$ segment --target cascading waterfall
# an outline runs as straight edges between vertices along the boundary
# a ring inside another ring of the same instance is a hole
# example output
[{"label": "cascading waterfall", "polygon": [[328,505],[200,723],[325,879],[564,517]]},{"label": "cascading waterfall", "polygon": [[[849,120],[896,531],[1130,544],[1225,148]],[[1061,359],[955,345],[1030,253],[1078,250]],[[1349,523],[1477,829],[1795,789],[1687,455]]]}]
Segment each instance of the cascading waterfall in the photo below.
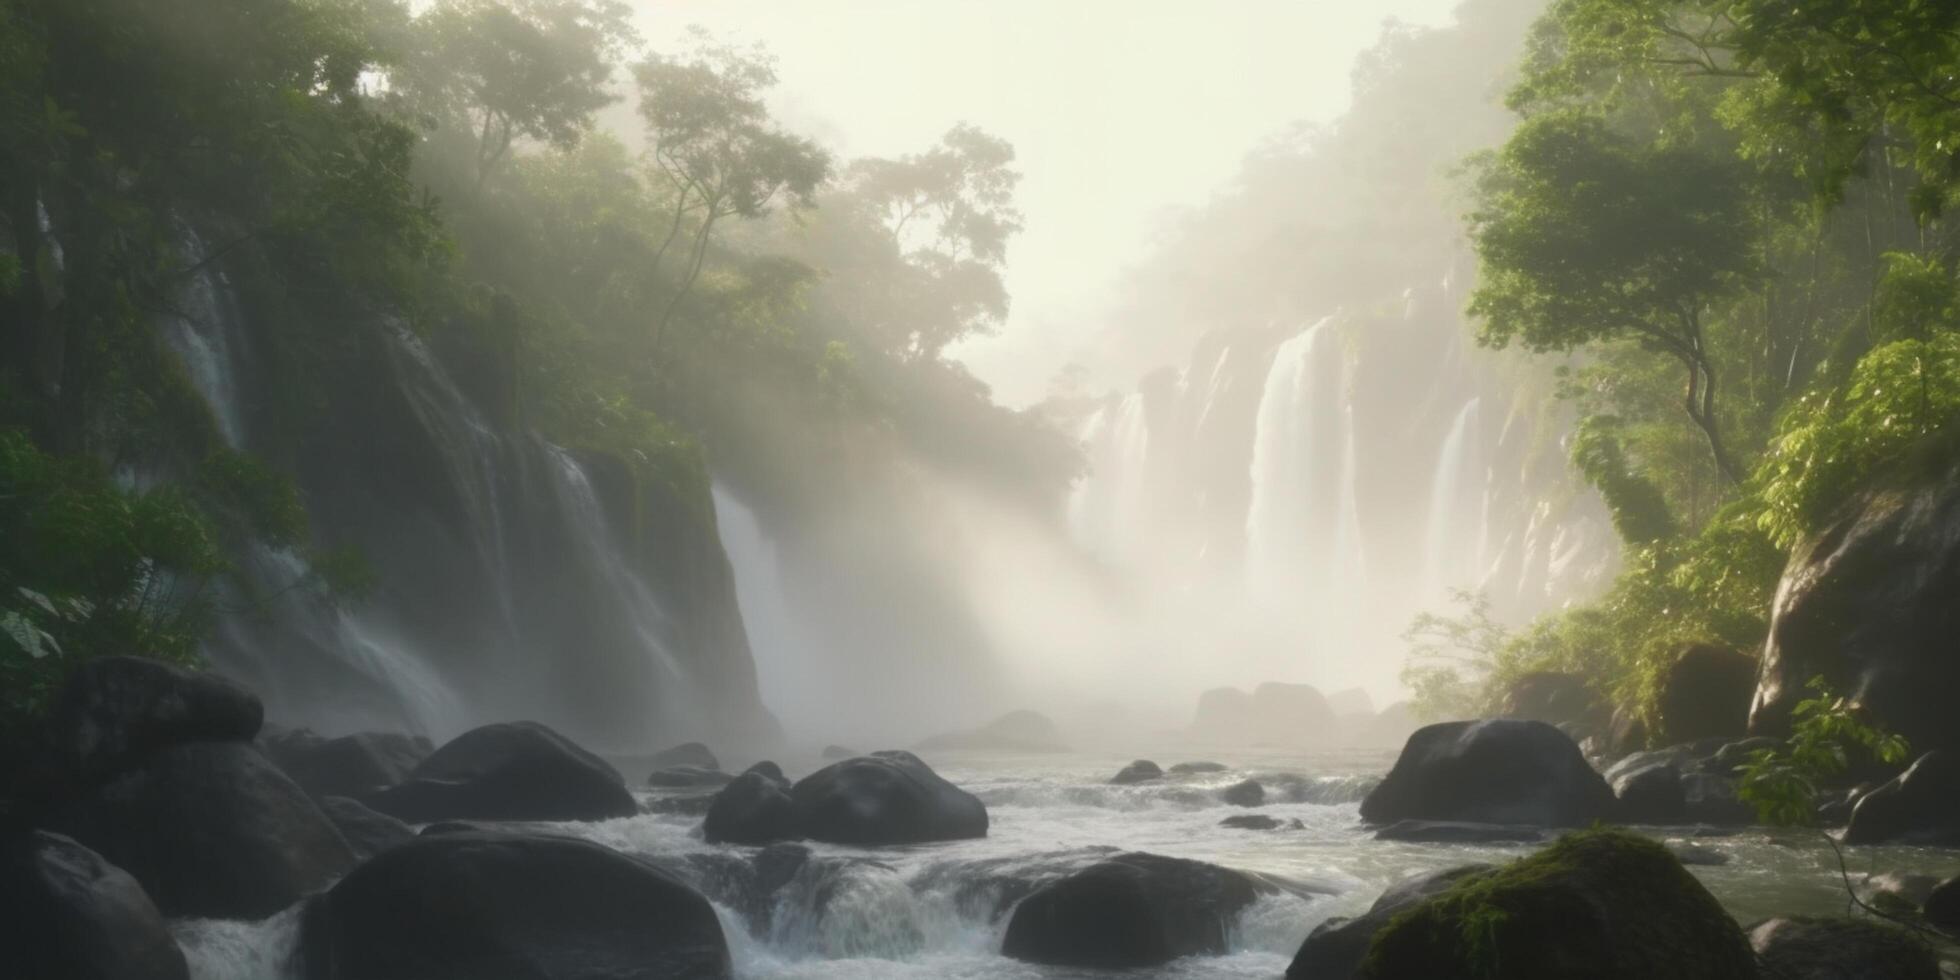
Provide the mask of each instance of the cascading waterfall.
[{"label": "cascading waterfall", "polygon": [[1333,419],[1330,401],[1339,394],[1327,368],[1334,366],[1323,351],[1336,351],[1336,344],[1321,341],[1333,319],[1329,316],[1279,345],[1259,403],[1252,445],[1249,503],[1246,522],[1248,580],[1256,595],[1290,596],[1312,581],[1310,555],[1329,541],[1332,524],[1320,486]]},{"label": "cascading waterfall", "polygon": [[1088,452],[1090,472],[1072,489],[1067,508],[1075,539],[1095,552],[1107,555],[1121,551],[1129,533],[1146,517],[1146,463],[1151,443],[1144,395],[1133,391],[1114,406],[1096,409],[1077,436]]},{"label": "cascading waterfall", "polygon": [[1432,479],[1424,535],[1424,588],[1428,595],[1441,597],[1446,589],[1473,587],[1482,572],[1486,545],[1488,500],[1481,440],[1481,397],[1472,397],[1457,414],[1443,442]]},{"label": "cascading waterfall", "polygon": [[[274,717],[327,730],[406,728],[442,736],[482,722],[531,716],[600,744],[634,749],[683,732],[691,734],[716,707],[680,655],[683,629],[639,568],[580,459],[533,436],[498,430],[463,392],[423,341],[396,322],[378,331],[384,373],[402,408],[382,416],[426,471],[403,479],[418,498],[387,497],[375,506],[346,502],[368,468],[392,461],[340,446],[345,458],[310,472],[330,481],[307,496],[334,506],[325,523],[379,560],[383,583],[374,596],[345,606],[312,594],[292,593],[256,615],[228,617],[211,639],[208,655],[262,692]],[[189,277],[180,315],[159,326],[232,447],[251,448],[253,436],[245,396],[251,333],[230,285],[214,262]],[[295,553],[250,545],[238,563],[270,593],[311,576],[311,568]],[[187,232],[184,252],[192,262],[204,258],[203,243]],[[724,655],[720,650],[690,650],[694,656]]]}]

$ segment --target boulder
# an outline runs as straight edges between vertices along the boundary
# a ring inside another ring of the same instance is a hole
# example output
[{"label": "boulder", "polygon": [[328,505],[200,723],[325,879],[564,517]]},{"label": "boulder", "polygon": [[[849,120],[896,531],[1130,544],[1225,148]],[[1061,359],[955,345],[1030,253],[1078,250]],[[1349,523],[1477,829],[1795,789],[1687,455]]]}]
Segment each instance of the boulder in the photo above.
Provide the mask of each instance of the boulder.
[{"label": "boulder", "polygon": [[1509,683],[1501,700],[1500,715],[1505,718],[1543,722],[1556,727],[1583,733],[1604,732],[1610,727],[1611,713],[1582,676],[1566,673],[1541,671],[1522,674]]},{"label": "boulder", "polygon": [[1265,803],[1265,791],[1262,785],[1255,780],[1247,779],[1225,789],[1221,795],[1224,802],[1231,805],[1243,807],[1258,807]]},{"label": "boulder", "polygon": [[365,860],[414,838],[417,834],[408,825],[392,817],[377,812],[350,798],[329,796],[317,800],[321,809],[339,831],[359,860]]},{"label": "boulder", "polygon": [[1327,704],[1337,717],[1348,718],[1372,718],[1376,712],[1372,698],[1365,689],[1351,688],[1325,695]]},{"label": "boulder", "polygon": [[384,853],[355,870],[307,908],[302,924],[299,955],[307,980],[539,980],[565,978],[656,980],[729,977],[730,952],[716,914],[709,901],[669,873],[645,862],[584,840],[507,834],[454,833],[420,838]]},{"label": "boulder", "polygon": [[1289,823],[1268,815],[1260,814],[1240,814],[1226,817],[1220,821],[1219,826],[1235,829],[1248,830],[1274,830],[1286,827],[1293,829],[1300,829],[1304,826],[1297,818]]},{"label": "boulder", "polygon": [[1960,875],[1938,881],[1924,898],[1921,911],[1926,921],[1937,927],[1951,931],[1960,930]]},{"label": "boulder", "polygon": [[404,734],[367,732],[330,739],[308,738],[295,734],[263,742],[266,754],[299,785],[316,798],[331,796],[356,797],[399,783],[433,750],[428,738]]},{"label": "boulder", "polygon": [[943,779],[915,755],[901,751],[887,751],[834,763],[796,782],[791,791],[804,837],[835,844],[888,845],[984,837],[989,826],[986,808],[980,800]]},{"label": "boulder", "polygon": [[1641,824],[1664,824],[1681,823],[1686,819],[1687,801],[1680,770],[1673,763],[1653,762],[1618,776],[1612,783],[1617,802],[1616,818],[1619,822]]},{"label": "boulder", "polygon": [[821,753],[821,759],[833,761],[855,757],[860,754],[854,750],[840,745],[831,744],[824,747]]},{"label": "boulder", "polygon": [[157,751],[145,764],[119,773],[49,813],[49,827],[74,838],[136,877],[164,915],[224,918],[261,918],[285,908],[354,866],[355,856],[336,828],[306,793],[247,742],[192,742]]},{"label": "boulder", "polygon": [[1860,797],[1853,808],[1842,839],[1847,844],[1869,844],[1890,842],[1928,844],[1948,844],[1960,842],[1960,753],[1935,751],[1922,755],[1905,772]]},{"label": "boulder", "polygon": [[1940,880],[1930,875],[1888,872],[1867,876],[1860,889],[1863,902],[1886,914],[1907,916],[1917,914]]},{"label": "boulder", "polygon": [[1464,878],[1490,872],[1492,865],[1471,864],[1417,875],[1391,885],[1362,916],[1351,918],[1332,918],[1316,927],[1298,951],[1286,973],[1287,980],[1352,980],[1360,967],[1375,934],[1403,909],[1445,890]]},{"label": "boulder", "polygon": [[1619,830],[1593,830],[1572,833],[1542,851],[1485,874],[1472,876],[1404,909],[1376,933],[1358,976],[1370,980],[1435,980],[1442,977],[1589,978],[1596,980],[1733,980],[1755,976],[1755,961],[1747,939],[1713,896],[1659,843]]},{"label": "boulder", "polygon": [[1540,843],[1546,838],[1543,829],[1533,826],[1444,821],[1403,820],[1376,831],[1375,840],[1434,843]]},{"label": "boulder", "polygon": [[671,767],[688,766],[710,770],[719,770],[722,764],[707,746],[699,742],[686,742],[658,752],[650,760],[652,767],[658,769]]},{"label": "boulder", "polygon": [[1125,785],[1161,779],[1164,775],[1163,770],[1151,760],[1136,760],[1123,768],[1111,779],[1111,783],[1117,785]]},{"label": "boulder", "polygon": [[113,655],[86,660],[71,671],[45,722],[52,762],[85,779],[103,776],[140,761],[148,753],[180,743],[199,741],[250,741],[260,730],[264,712],[258,697],[244,687],[213,673],[191,671],[151,659]]},{"label": "boulder", "polygon": [[786,784],[751,770],[738,777],[718,792],[709,806],[702,826],[704,839],[710,843],[727,843],[757,845],[802,837],[799,812]]},{"label": "boulder", "polygon": [[1570,737],[1540,721],[1487,720],[1431,724],[1413,734],[1387,777],[1361,802],[1362,819],[1381,824],[1408,819],[1566,827],[1586,825],[1609,816],[1615,803],[1612,790],[1584,758]]},{"label": "boulder", "polygon": [[1805,685],[1819,675],[1859,705],[1872,723],[1903,736],[1918,750],[1960,749],[1960,713],[1952,709],[1952,692],[1960,689],[1960,657],[1955,656],[1955,638],[1960,631],[1960,495],[1960,456],[1950,438],[1936,437],[1901,466],[1881,476],[1831,516],[1825,524],[1793,550],[1772,604],[1770,627],[1750,720],[1752,734],[1786,734],[1794,705],[1812,695]]},{"label": "boulder", "polygon": [[1698,642],[1684,647],[1663,674],[1655,708],[1660,736],[1669,741],[1680,742],[1720,736],[1739,736],[1747,731],[1749,708],[1757,680],[1759,662],[1753,657],[1723,646]]},{"label": "boulder", "polygon": [[187,962],[154,904],[135,878],[68,837],[39,831],[18,835],[0,846],[0,909],[0,949],[9,975],[25,978],[61,978],[65,980],[188,980]]},{"label": "boulder", "polygon": [[765,760],[756,763],[744,771],[744,775],[754,773],[780,785],[786,789],[790,786],[791,782],[779,765],[772,761]]},{"label": "boulder", "polygon": [[1169,774],[1176,775],[1208,774],[1228,771],[1228,767],[1220,763],[1207,761],[1176,763],[1165,771]]},{"label": "boulder", "polygon": [[920,742],[918,747],[922,750],[942,751],[947,750],[1045,753],[1067,751],[1055,722],[1041,714],[1027,709],[1009,713],[978,729],[932,736]]},{"label": "boulder", "polygon": [[688,765],[682,765],[657,769],[649,775],[647,782],[649,786],[672,788],[701,787],[717,787],[725,785],[734,779],[733,775],[720,770]]},{"label": "boulder", "polygon": [[1001,952],[1014,959],[1050,965],[1101,968],[1128,968],[1158,965],[1183,956],[1223,953],[1237,913],[1255,900],[1259,889],[1242,873],[1195,861],[1134,852],[1105,859],[1034,890],[1013,909]]},{"label": "boulder", "polygon": [[440,820],[595,820],[634,815],[639,809],[614,767],[547,727],[530,721],[488,725],[465,732],[430,755],[401,783],[361,798],[368,807],[415,824]]},{"label": "boulder", "polygon": [[1941,980],[1940,966],[1934,951],[1905,930],[1866,919],[1788,917],[1771,919],[1752,926],[1748,931],[1749,941],[1757,954],[1762,980]]}]

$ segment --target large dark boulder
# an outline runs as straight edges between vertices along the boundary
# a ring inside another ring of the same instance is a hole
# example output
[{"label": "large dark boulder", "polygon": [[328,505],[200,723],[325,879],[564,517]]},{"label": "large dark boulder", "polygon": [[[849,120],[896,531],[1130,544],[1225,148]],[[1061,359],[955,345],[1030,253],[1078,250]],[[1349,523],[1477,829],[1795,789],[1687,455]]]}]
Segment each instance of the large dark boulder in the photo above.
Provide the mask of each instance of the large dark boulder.
[{"label": "large dark boulder", "polygon": [[689,766],[711,770],[720,770],[720,762],[711,750],[705,744],[698,742],[687,742],[669,748],[656,753],[650,761],[655,769],[682,766]]},{"label": "large dark boulder", "polygon": [[1862,919],[1790,917],[1767,920],[1749,928],[1749,939],[1758,956],[1761,980],[1940,980],[1941,972],[1935,951],[1909,933],[1892,926]]},{"label": "large dark boulder", "polygon": [[1436,980],[1447,977],[1578,978],[1593,980],[1736,980],[1755,976],[1755,957],[1741,930],[1709,892],[1659,843],[1619,830],[1596,830],[1572,833],[1544,850],[1488,873],[1467,878],[1403,910],[1375,934],[1358,976],[1367,980]]},{"label": "large dark boulder", "polygon": [[309,796],[247,742],[193,742],[161,750],[141,766],[123,771],[50,812],[49,826],[76,839],[135,876],[165,915],[228,918],[260,918],[283,909],[351,868],[356,858],[336,828]]},{"label": "large dark boulder", "polygon": [[1017,710],[1009,713],[980,728],[968,731],[938,734],[921,741],[918,746],[922,751],[962,750],[1043,753],[1067,751],[1055,722],[1044,715],[1030,710]]},{"label": "large dark boulder", "polygon": [[1247,779],[1226,788],[1221,795],[1221,799],[1227,804],[1244,807],[1257,807],[1265,804],[1266,796],[1264,787],[1255,780]]},{"label": "large dark boulder", "polygon": [[791,791],[804,837],[839,844],[876,845],[900,844],[984,837],[988,828],[988,814],[982,801],[947,781],[910,752],[887,751],[834,763],[796,782]]},{"label": "large dark boulder", "polygon": [[413,839],[416,835],[415,831],[400,820],[377,812],[350,798],[329,796],[317,800],[321,810],[333,823],[359,859],[364,860]]},{"label": "large dark boulder", "polygon": [[1846,844],[1869,844],[1889,842],[1928,844],[1960,844],[1960,752],[1934,751],[1921,756],[1905,772],[1862,796],[1853,807],[1843,838]]},{"label": "large dark boulder", "polygon": [[1127,853],[1098,862],[1032,891],[1013,911],[1003,943],[1003,954],[1018,960],[1062,966],[1118,968],[1158,965],[1182,956],[1223,953],[1234,916],[1257,898],[1258,888],[1244,874],[1200,862],[1143,853]]},{"label": "large dark boulder", "polygon": [[1670,762],[1652,762],[1617,776],[1612,783],[1617,801],[1616,818],[1620,822],[1642,824],[1667,824],[1684,822],[1686,816],[1687,800],[1680,769]]},{"label": "large dark boulder", "polygon": [[751,771],[743,774],[716,793],[706,813],[702,827],[705,840],[710,843],[727,843],[757,845],[802,837],[800,811],[785,785],[763,773]]},{"label": "large dark boulder", "polygon": [[1165,772],[1152,760],[1135,760],[1119,771],[1109,782],[1116,785],[1127,785],[1161,779]]},{"label": "large dark boulder", "polygon": [[1505,690],[1501,701],[1499,714],[1505,718],[1543,722],[1581,735],[1606,731],[1610,727],[1611,713],[1584,678],[1575,674],[1541,671],[1523,674],[1512,680]]},{"label": "large dark boulder", "polygon": [[1928,923],[1947,930],[1960,932],[1960,876],[1953,876],[1936,883],[1924,899],[1921,911]]},{"label": "large dark boulder", "polygon": [[306,980],[687,980],[730,976],[730,956],[715,910],[706,899],[665,870],[590,842],[566,838],[466,832],[419,838],[364,863],[308,907],[303,920],[300,951]]},{"label": "large dark boulder", "polygon": [[366,732],[334,738],[305,737],[305,733],[294,733],[264,742],[265,753],[305,790],[317,798],[332,796],[356,797],[394,785],[408,776],[433,750],[427,737],[397,733]]},{"label": "large dark boulder", "polygon": [[1706,738],[1740,735],[1747,731],[1749,707],[1755,690],[1760,665],[1757,659],[1721,645],[1699,643],[1686,646],[1663,674],[1655,708],[1660,736],[1670,742],[1688,742]]},{"label": "large dark boulder", "polygon": [[215,674],[191,671],[151,659],[117,656],[85,660],[71,672],[48,717],[45,729],[54,763],[85,779],[102,776],[139,761],[146,754],[180,743],[195,741],[249,741],[260,731],[264,712],[259,698],[244,687]]},{"label": "large dark boulder", "polygon": [[1810,696],[1807,681],[1819,675],[1853,699],[1875,724],[1906,737],[1917,750],[1960,749],[1960,713],[1953,710],[1953,692],[1960,689],[1960,548],[1960,457],[1951,439],[1937,439],[1852,499],[1793,551],[1772,605],[1770,630],[1750,720],[1751,733],[1786,734],[1794,705]]},{"label": "large dark boulder", "polygon": [[187,962],[154,904],[135,879],[70,838],[44,831],[14,836],[0,847],[0,961],[9,976],[71,980],[188,980]]},{"label": "large dark boulder", "polygon": [[1583,826],[1610,816],[1615,802],[1611,788],[1587,762],[1571,738],[1545,722],[1516,720],[1486,720],[1473,722],[1449,722],[1426,726],[1412,735],[1387,777],[1361,802],[1361,817],[1370,822],[1385,823],[1408,819],[1547,826]]},{"label": "large dark boulder", "polygon": [[687,765],[659,768],[650,774],[647,780],[649,786],[668,788],[711,787],[723,786],[733,780],[734,776],[720,770]]},{"label": "large dark boulder", "polygon": [[1400,911],[1422,900],[1440,893],[1466,877],[1483,874],[1493,867],[1486,864],[1470,864],[1417,875],[1391,885],[1363,915],[1351,918],[1335,917],[1317,926],[1298,951],[1286,973],[1287,980],[1353,980],[1364,958],[1374,935]]},{"label": "large dark boulder", "polygon": [[633,815],[639,811],[620,774],[611,765],[544,725],[527,721],[483,726],[460,735],[423,760],[404,782],[361,798],[368,807],[412,823],[446,820],[598,820]]}]

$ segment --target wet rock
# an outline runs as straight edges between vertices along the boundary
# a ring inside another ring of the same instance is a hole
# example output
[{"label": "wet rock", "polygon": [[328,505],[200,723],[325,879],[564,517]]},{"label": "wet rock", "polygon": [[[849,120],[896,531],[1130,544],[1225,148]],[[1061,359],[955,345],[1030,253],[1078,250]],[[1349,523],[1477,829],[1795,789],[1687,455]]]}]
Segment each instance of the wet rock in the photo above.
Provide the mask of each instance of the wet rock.
[{"label": "wet rock", "polygon": [[1547,826],[1582,826],[1610,816],[1615,801],[1611,789],[1580,753],[1573,739],[1544,722],[1511,720],[1431,724],[1413,734],[1388,776],[1361,804],[1361,817],[1370,822],[1387,823],[1408,819]]},{"label": "wet rock", "polygon": [[1740,736],[1748,730],[1748,715],[1757,680],[1759,661],[1731,648],[1698,642],[1684,647],[1662,676],[1655,709],[1661,735],[1668,741],[1686,741],[1719,736]]},{"label": "wet rock", "polygon": [[330,796],[355,797],[400,783],[433,749],[426,737],[394,733],[369,732],[329,739],[304,737],[309,733],[293,733],[263,742],[265,753],[315,799]]},{"label": "wet rock", "polygon": [[657,769],[649,775],[647,782],[649,786],[671,788],[702,787],[718,787],[730,783],[735,777],[719,770],[686,765]]},{"label": "wet rock", "polygon": [[1221,820],[1219,826],[1235,829],[1250,830],[1274,830],[1283,828],[1294,829],[1305,829],[1300,820],[1284,821],[1268,815],[1258,814],[1241,814],[1227,817]]},{"label": "wet rock", "polygon": [[1869,844],[1889,842],[1928,844],[1948,844],[1960,842],[1960,753],[1933,751],[1920,756],[1905,772],[1862,796],[1854,806],[1842,840],[1847,844]]},{"label": "wet rock", "polygon": [[1960,875],[1939,881],[1924,898],[1921,910],[1924,917],[1928,923],[1949,931],[1960,930]]},{"label": "wet rock", "polygon": [[886,751],[829,765],[797,782],[791,790],[802,835],[813,840],[844,844],[885,845],[984,837],[989,826],[984,803],[942,778],[915,755],[901,751]]},{"label": "wet rock", "polygon": [[706,812],[703,824],[703,834],[706,842],[756,845],[803,837],[799,809],[784,784],[761,773],[750,771],[738,777],[715,795]]},{"label": "wet rock", "polygon": [[260,730],[264,711],[256,694],[217,674],[191,671],[151,659],[117,656],[87,659],[70,672],[45,724],[52,760],[69,773],[88,779],[103,776],[139,762],[147,753],[188,742],[250,741]]},{"label": "wet rock", "polygon": [[978,729],[932,736],[920,742],[918,747],[922,750],[991,751],[1045,753],[1067,751],[1055,722],[1041,714],[1027,709],[1009,713]]},{"label": "wet rock", "polygon": [[14,836],[0,850],[0,960],[11,976],[68,980],[188,980],[187,962],[154,904],[134,878],[68,837],[43,831]]},{"label": "wet rock", "polygon": [[790,786],[791,782],[779,765],[772,761],[765,760],[756,763],[744,771],[744,775],[754,773],[782,786],[786,789]]},{"label": "wet rock", "polygon": [[123,771],[50,813],[48,826],[77,840],[136,877],[164,915],[257,919],[277,912],[340,875],[355,863],[355,857],[337,829],[305,793],[251,745],[243,742],[192,742],[157,751],[144,765]]},{"label": "wet rock", "polygon": [[1377,840],[1438,843],[1534,843],[1544,841],[1545,835],[1541,828],[1532,826],[1442,821],[1403,820],[1383,828],[1374,835]]},{"label": "wet rock", "polygon": [[1895,915],[1909,915],[1916,914],[1938,884],[1939,878],[1929,875],[1888,872],[1868,876],[1863,883],[1862,898],[1866,903],[1883,912]]},{"label": "wet rock", "polygon": [[1960,657],[1954,656],[1954,638],[1960,631],[1960,495],[1960,458],[1950,437],[1934,437],[1895,468],[1879,476],[1793,551],[1776,594],[1750,731],[1757,734],[1786,734],[1794,705],[1811,696],[1806,684],[1821,675],[1858,704],[1871,723],[1905,737],[1916,750],[1960,749],[1960,712],[1953,711],[1953,692],[1960,689]]},{"label": "wet rock", "polygon": [[1757,736],[1724,743],[1713,755],[1702,762],[1700,766],[1703,772],[1732,777],[1737,775],[1737,769],[1747,764],[1753,754],[1759,751],[1776,749],[1784,745],[1781,739],[1763,736]]},{"label": "wet rock", "polygon": [[543,978],[606,978],[610,980],[705,980],[730,976],[730,953],[711,903],[666,870],[589,842],[570,838],[460,833],[418,838],[360,866],[309,906],[303,920],[299,952],[307,980],[539,980]]},{"label": "wet rock", "polygon": [[1176,763],[1166,771],[1172,775],[1207,774],[1227,771],[1228,767],[1221,763],[1206,761]]},{"label": "wet rock", "polygon": [[1680,770],[1674,764],[1656,762],[1622,774],[1612,783],[1618,803],[1616,819],[1623,823],[1656,824],[1680,823],[1686,819],[1687,801]]},{"label": "wet rock", "polygon": [[832,744],[824,747],[821,753],[821,759],[835,761],[854,757],[861,754],[852,749],[838,745]]},{"label": "wet rock", "polygon": [[1224,802],[1230,805],[1245,807],[1258,807],[1265,803],[1265,790],[1258,781],[1247,779],[1227,788],[1220,794]]},{"label": "wet rock", "polygon": [[350,798],[329,796],[317,800],[321,809],[339,831],[359,859],[364,860],[414,838],[417,834],[405,823],[375,811]]},{"label": "wet rock", "polygon": [[1755,976],[1755,962],[1747,939],[1712,895],[1657,842],[1615,829],[1571,833],[1546,849],[1468,881],[1461,881],[1403,910],[1373,936],[1362,976],[1372,980],[1434,980],[1445,977],[1586,977],[1590,980],[1733,980]]},{"label": "wet rock", "polygon": [[618,772],[605,762],[544,725],[529,721],[482,726],[458,736],[420,763],[405,782],[360,799],[371,808],[412,823],[457,819],[506,820],[596,820],[635,815],[639,810]]},{"label": "wet rock", "polygon": [[1906,931],[1865,919],[1789,917],[1771,919],[1752,926],[1748,931],[1749,941],[1757,954],[1763,980],[1940,980],[1941,974],[1935,952]]},{"label": "wet rock", "polygon": [[1155,763],[1149,760],[1136,760],[1123,768],[1111,779],[1111,783],[1117,785],[1126,785],[1161,779],[1164,775],[1163,770]]},{"label": "wet rock", "polygon": [[1127,853],[1096,863],[1037,889],[1014,908],[1003,943],[1003,954],[1018,960],[1052,965],[1103,968],[1143,967],[1161,964],[1183,956],[1224,953],[1231,920],[1258,895],[1252,880],[1237,872],[1204,863],[1143,853]]},{"label": "wet rock", "polygon": [[686,742],[658,752],[649,760],[653,769],[687,766],[710,770],[719,770],[722,764],[707,746],[699,742]]},{"label": "wet rock", "polygon": [[1493,866],[1485,864],[1471,864],[1413,876],[1391,885],[1361,917],[1335,917],[1317,926],[1298,951],[1286,973],[1287,980],[1351,980],[1356,976],[1375,933],[1400,911],[1424,899],[1444,891],[1460,880],[1489,872]]}]

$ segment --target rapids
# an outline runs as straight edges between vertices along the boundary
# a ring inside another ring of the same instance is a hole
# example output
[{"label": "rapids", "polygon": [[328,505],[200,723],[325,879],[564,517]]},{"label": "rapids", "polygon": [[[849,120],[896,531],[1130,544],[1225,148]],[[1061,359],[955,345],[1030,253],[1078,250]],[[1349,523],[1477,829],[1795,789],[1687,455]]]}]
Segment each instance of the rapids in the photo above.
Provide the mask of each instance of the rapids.
[{"label": "rapids", "polygon": [[[985,839],[943,844],[867,849],[812,844],[813,860],[779,892],[765,913],[743,908],[726,871],[753,856],[755,848],[710,846],[700,839],[698,814],[657,812],[600,823],[544,825],[539,830],[576,835],[648,857],[688,878],[717,904],[734,958],[735,976],[744,980],[1059,978],[1279,978],[1303,939],[1322,920],[1363,910],[1389,883],[1415,872],[1474,861],[1502,862],[1527,852],[1529,847],[1378,842],[1358,821],[1358,800],[1393,760],[1390,752],[1286,754],[1243,752],[1211,755],[1231,770],[1120,787],[1106,781],[1130,756],[1081,754],[1026,756],[961,753],[928,759],[940,773],[985,800],[993,824]],[[1029,888],[1114,850],[1147,851],[1208,861],[1255,873],[1278,887],[1239,916],[1227,956],[1187,958],[1157,969],[1109,972],[1037,967],[998,954],[1012,902]],[[1748,828],[1729,836],[1694,836],[1694,828],[1653,829],[1654,836],[1719,852],[1729,863],[1690,868],[1744,924],[1773,914],[1842,914],[1846,902],[1834,855],[1813,833]],[[191,961],[193,980],[300,980],[286,961],[296,943],[296,909],[257,923],[181,921],[174,928]],[[1851,872],[1892,871],[1944,875],[1960,872],[1960,851],[1888,846],[1845,850]],[[1227,806],[1217,792],[1248,776],[1263,781],[1273,802],[1253,811]],[[1301,829],[1244,832],[1217,825],[1225,816],[1250,812],[1301,822]],[[655,809],[678,806],[685,791],[641,794]],[[786,770],[797,777],[820,765],[814,758],[786,757]],[[1157,752],[1161,764],[1187,760],[1185,754]]]}]

